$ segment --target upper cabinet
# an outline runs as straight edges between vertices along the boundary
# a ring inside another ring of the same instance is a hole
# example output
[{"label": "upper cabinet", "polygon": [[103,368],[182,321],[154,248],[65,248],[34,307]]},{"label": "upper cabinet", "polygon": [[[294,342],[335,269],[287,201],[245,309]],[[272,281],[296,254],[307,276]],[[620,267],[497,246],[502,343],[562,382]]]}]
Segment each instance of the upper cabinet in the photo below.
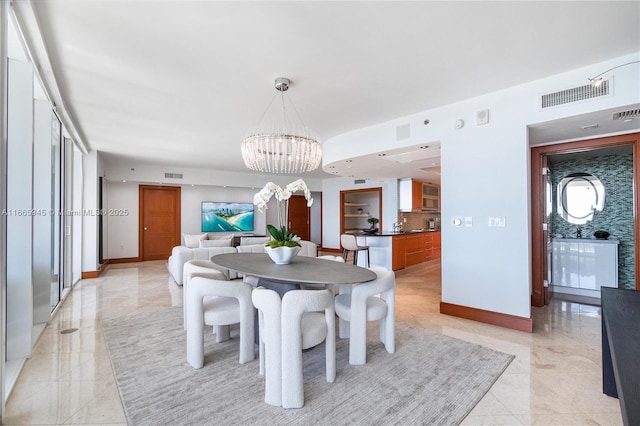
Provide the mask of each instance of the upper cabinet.
[{"label": "upper cabinet", "polygon": [[410,179],[399,179],[399,210],[407,212],[410,211],[440,211],[440,187],[434,184],[422,182]]}]

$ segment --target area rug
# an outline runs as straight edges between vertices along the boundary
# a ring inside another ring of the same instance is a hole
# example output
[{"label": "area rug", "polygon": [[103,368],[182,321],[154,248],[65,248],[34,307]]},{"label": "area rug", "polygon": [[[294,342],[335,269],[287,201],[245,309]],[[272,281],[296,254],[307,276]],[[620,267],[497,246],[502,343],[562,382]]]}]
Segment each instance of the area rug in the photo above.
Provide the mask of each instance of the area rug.
[{"label": "area rug", "polygon": [[396,354],[389,354],[377,340],[377,330],[372,327],[368,331],[367,365],[351,366],[348,362],[348,339],[337,339],[337,375],[334,383],[327,383],[325,377],[324,344],[303,353],[305,405],[300,409],[284,409],[264,403],[264,378],[258,374],[259,359],[243,365],[239,365],[238,329],[232,329],[232,340],[218,344],[210,333],[205,333],[205,366],[197,371],[186,363],[186,338],[182,322],[182,307],[163,310],[104,321],[102,325],[117,383],[129,425],[287,425],[294,424],[317,425],[378,425],[397,424],[458,425],[490,388],[514,357],[481,346],[431,332],[406,323],[396,322]]}]

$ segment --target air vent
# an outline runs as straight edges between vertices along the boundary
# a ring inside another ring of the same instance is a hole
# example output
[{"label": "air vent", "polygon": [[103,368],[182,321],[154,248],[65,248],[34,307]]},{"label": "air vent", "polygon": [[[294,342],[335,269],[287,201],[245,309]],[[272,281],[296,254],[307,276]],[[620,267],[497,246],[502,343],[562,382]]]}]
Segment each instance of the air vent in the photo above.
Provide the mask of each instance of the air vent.
[{"label": "air vent", "polygon": [[632,120],[637,118],[640,117],[640,109],[634,109],[625,111],[619,112],[617,112],[613,114],[613,120]]},{"label": "air vent", "polygon": [[541,108],[543,109],[563,105],[570,103],[578,102],[598,97],[606,96],[610,94],[610,80],[604,80],[597,86],[590,84],[543,95],[541,97]]},{"label": "air vent", "polygon": [[410,138],[410,124],[404,124],[406,125],[397,126],[396,129],[396,140],[402,140]]},{"label": "air vent", "polygon": [[355,179],[354,182],[354,184],[362,184],[366,183],[366,180],[364,179]]},{"label": "air vent", "polygon": [[165,178],[178,179],[183,179],[183,174],[181,173],[165,173]]}]

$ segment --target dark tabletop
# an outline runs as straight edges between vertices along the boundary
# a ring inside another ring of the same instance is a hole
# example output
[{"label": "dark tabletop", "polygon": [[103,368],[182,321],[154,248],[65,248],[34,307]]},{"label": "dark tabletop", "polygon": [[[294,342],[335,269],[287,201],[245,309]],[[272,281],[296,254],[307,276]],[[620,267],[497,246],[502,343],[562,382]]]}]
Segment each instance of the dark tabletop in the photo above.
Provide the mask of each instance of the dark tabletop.
[{"label": "dark tabletop", "polygon": [[223,267],[248,275],[280,282],[310,284],[345,284],[360,283],[374,280],[377,276],[373,271],[347,263],[324,259],[302,256],[295,256],[289,265],[278,265],[273,262],[266,253],[230,253],[212,256],[211,261]]}]

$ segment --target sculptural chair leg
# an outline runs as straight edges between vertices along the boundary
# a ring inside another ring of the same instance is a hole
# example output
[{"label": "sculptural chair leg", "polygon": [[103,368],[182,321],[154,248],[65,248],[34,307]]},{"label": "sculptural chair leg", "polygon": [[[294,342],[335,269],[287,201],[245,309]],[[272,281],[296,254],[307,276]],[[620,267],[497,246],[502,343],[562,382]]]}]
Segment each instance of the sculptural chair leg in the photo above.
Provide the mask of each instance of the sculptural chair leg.
[{"label": "sculptural chair leg", "polygon": [[282,339],[282,365],[287,367],[282,368],[282,407],[287,408],[301,408],[304,404],[304,392],[302,362],[302,348],[315,346],[325,339],[326,375],[327,382],[332,383],[335,379],[336,371],[335,348],[335,313],[333,305],[333,294],[329,289],[323,290],[296,290],[288,292],[283,296],[282,305],[281,335]]},{"label": "sculptural chair leg", "polygon": [[253,305],[258,309],[260,341],[259,346],[260,365],[259,370],[261,375],[265,375],[265,403],[276,406],[282,406],[282,394],[281,339],[281,299],[276,291],[260,287],[253,290],[252,297]]},{"label": "sculptural chair leg", "polygon": [[189,283],[187,290],[187,302],[189,306],[187,313],[187,361],[193,368],[201,368],[204,363],[204,325],[225,326],[236,323],[240,323],[240,351],[239,362],[243,364],[255,358],[254,345],[254,310],[251,300],[252,287],[246,283],[225,281],[202,277],[193,277]]},{"label": "sculptural chair leg", "polygon": [[382,268],[371,268],[378,275],[375,280],[357,285],[353,288],[351,293],[340,293],[335,300],[335,306],[336,312],[340,319],[341,335],[344,321],[349,323],[349,362],[353,365],[362,365],[366,363],[366,321],[380,321],[380,339],[389,353],[395,353],[395,323],[394,319],[395,313],[395,276],[393,272]]}]

